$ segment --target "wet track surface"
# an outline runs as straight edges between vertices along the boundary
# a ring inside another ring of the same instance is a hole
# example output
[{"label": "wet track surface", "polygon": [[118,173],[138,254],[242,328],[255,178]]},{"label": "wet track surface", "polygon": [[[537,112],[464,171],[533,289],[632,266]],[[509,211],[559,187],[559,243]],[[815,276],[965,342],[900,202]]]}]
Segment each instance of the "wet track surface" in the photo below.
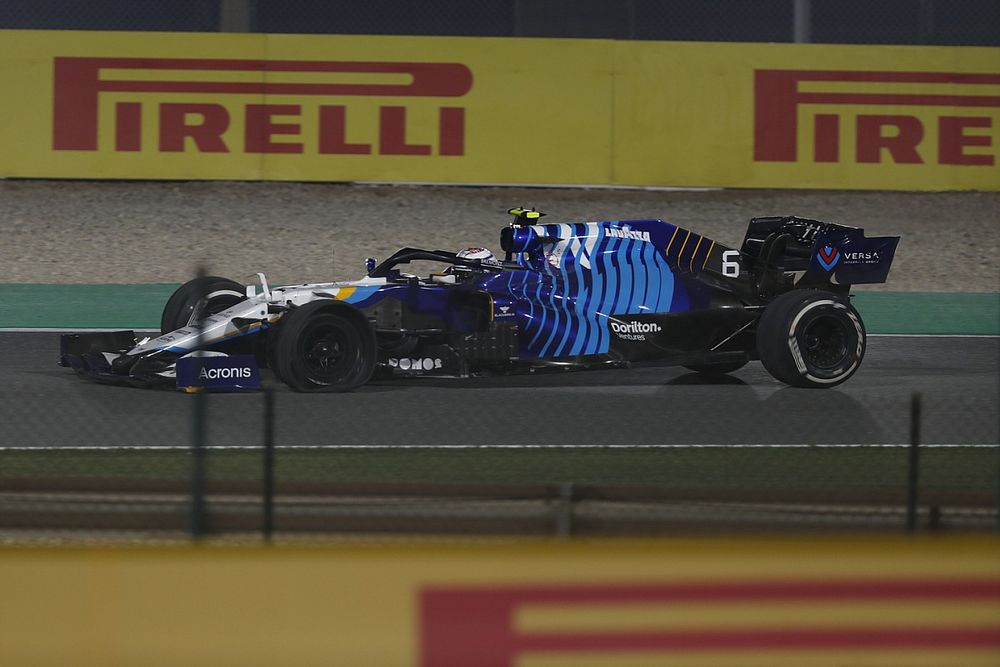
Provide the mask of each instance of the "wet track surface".
[{"label": "wet track surface", "polygon": [[[572,445],[579,446],[707,444],[889,444],[909,441],[909,399],[914,390],[923,393],[922,442],[946,444],[997,444],[1000,440],[998,380],[1000,369],[1000,338],[872,337],[862,369],[842,387],[831,390],[804,390],[780,386],[755,362],[724,380],[711,383],[681,368],[657,367],[459,380],[421,379],[375,382],[352,394],[298,395],[279,384],[276,399],[278,445]],[[165,390],[146,390],[90,384],[56,365],[58,334],[0,332],[0,420],[0,447],[91,447],[186,446],[190,441],[193,396]],[[253,446],[261,444],[262,396],[253,394],[209,395],[208,445]]]}]

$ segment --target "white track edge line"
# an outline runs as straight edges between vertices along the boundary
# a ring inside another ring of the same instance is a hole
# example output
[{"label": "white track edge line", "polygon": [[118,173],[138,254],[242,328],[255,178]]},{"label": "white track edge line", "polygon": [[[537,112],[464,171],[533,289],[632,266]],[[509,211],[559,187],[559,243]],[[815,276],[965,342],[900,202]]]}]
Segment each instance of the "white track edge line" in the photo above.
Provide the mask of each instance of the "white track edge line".
[{"label": "white track edge line", "polygon": [[510,183],[478,182],[450,182],[446,183],[415,181],[400,181],[356,180],[349,183],[359,186],[384,186],[407,187],[416,186],[492,188],[517,189],[548,189],[571,190],[633,190],[659,192],[715,192],[725,190],[721,187],[705,186],[652,186],[601,184],[570,184],[548,183]]},{"label": "white track edge line", "polygon": [[883,337],[892,338],[1000,338],[1000,334],[908,334],[878,333],[874,334],[868,333],[867,337],[872,338],[874,337],[879,338]]},{"label": "white track edge line", "polygon": [[129,328],[125,327],[115,328],[96,328],[80,327],[76,328],[54,327],[0,327],[0,333],[95,333],[125,331],[132,331],[136,333],[159,333],[159,329],[145,328]]},{"label": "white track edge line", "polygon": [[[910,444],[877,444],[845,443],[808,445],[788,444],[658,444],[636,445],[523,445],[505,444],[483,445],[276,445],[275,449],[295,450],[378,449],[392,450],[405,449],[597,449],[864,449],[908,449]],[[188,445],[125,445],[121,446],[0,446],[0,451],[187,451],[193,448]],[[919,445],[923,449],[964,448],[1000,448],[1000,444],[980,444],[939,443]],[[206,445],[205,450],[238,450],[255,451],[263,449],[263,445]]]}]

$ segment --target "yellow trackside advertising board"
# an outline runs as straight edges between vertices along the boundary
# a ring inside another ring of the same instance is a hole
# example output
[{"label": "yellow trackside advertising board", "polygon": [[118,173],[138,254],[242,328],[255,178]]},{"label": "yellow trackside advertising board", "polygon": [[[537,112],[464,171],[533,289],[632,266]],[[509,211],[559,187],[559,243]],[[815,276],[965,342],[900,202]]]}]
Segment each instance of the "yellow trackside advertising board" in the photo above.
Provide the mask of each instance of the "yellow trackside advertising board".
[{"label": "yellow trackside advertising board", "polygon": [[3,122],[0,126],[0,177],[217,179],[893,189],[1000,189],[1000,48],[975,48],[631,42],[597,40],[0,31],[0,83],[3,87]]},{"label": "yellow trackside advertising board", "polygon": [[951,538],[934,540],[724,540],[642,543],[390,545],[294,548],[5,549],[0,554],[0,662],[5,665],[145,665],[323,665],[407,667],[631,667],[668,665],[678,667],[829,666],[983,667],[1000,665],[1000,549],[997,541]]}]

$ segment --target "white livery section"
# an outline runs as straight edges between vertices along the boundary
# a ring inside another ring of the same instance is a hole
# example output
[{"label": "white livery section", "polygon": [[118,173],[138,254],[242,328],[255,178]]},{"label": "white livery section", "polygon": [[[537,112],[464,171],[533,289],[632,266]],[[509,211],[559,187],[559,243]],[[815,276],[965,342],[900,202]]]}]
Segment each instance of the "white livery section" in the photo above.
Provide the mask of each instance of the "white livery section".
[{"label": "white livery section", "polygon": [[[127,353],[131,356],[158,350],[181,352],[254,332],[260,329],[262,322],[273,323],[280,319],[282,313],[269,313],[269,306],[292,307],[300,306],[321,298],[338,298],[338,293],[343,289],[387,284],[385,278],[365,278],[360,280],[296,285],[269,288],[263,274],[258,274],[261,290],[259,294],[252,284],[247,290],[247,299],[228,309],[202,319],[200,331],[191,321],[184,327],[155,338],[143,340]],[[192,316],[192,320],[196,319],[197,313]]]}]

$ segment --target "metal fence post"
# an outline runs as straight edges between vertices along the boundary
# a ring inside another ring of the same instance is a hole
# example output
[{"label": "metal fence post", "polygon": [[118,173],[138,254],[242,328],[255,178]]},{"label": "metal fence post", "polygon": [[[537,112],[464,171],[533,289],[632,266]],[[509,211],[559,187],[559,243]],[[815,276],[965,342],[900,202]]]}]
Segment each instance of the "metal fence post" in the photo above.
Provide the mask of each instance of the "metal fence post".
[{"label": "metal fence post", "polygon": [[996,530],[1000,533],[1000,447],[998,447],[998,454],[996,482],[996,524]]},{"label": "metal fence post", "polygon": [[914,393],[911,398],[910,425],[910,442],[908,462],[907,507],[907,513],[906,526],[908,531],[915,532],[917,525],[918,487],[919,479],[919,452],[921,417],[921,393]]},{"label": "metal fence post", "polygon": [[206,399],[204,391],[198,391],[193,399],[192,438],[191,512],[190,519],[190,531],[193,539],[199,539],[206,533],[205,506],[205,488],[206,484],[205,459],[205,443]]},{"label": "metal fence post", "polygon": [[254,9],[251,0],[221,0],[219,7],[219,32],[235,32],[244,33],[252,31]]},{"label": "metal fence post", "polygon": [[560,538],[570,538],[572,531],[573,495],[573,483],[561,483],[559,486],[559,494],[556,512],[556,535]]},{"label": "metal fence post", "polygon": [[271,542],[274,526],[273,516],[274,512],[274,473],[275,459],[274,436],[274,390],[269,384],[265,389],[264,394],[264,443],[262,503],[263,515],[262,527],[263,537],[266,542]]},{"label": "metal fence post", "polygon": [[794,0],[793,9],[793,41],[796,43],[806,43],[811,42],[811,4],[812,0]]},{"label": "metal fence post", "polygon": [[[203,388],[198,388],[193,398],[192,415],[192,457],[190,523],[191,539],[200,540],[207,531],[205,492],[206,480],[205,459],[206,402],[207,398]],[[195,377],[200,378],[203,357],[199,353],[202,345],[203,329],[203,317],[199,316],[194,324],[197,334],[195,349]],[[203,278],[207,275],[203,267],[198,267],[197,278]]]}]

